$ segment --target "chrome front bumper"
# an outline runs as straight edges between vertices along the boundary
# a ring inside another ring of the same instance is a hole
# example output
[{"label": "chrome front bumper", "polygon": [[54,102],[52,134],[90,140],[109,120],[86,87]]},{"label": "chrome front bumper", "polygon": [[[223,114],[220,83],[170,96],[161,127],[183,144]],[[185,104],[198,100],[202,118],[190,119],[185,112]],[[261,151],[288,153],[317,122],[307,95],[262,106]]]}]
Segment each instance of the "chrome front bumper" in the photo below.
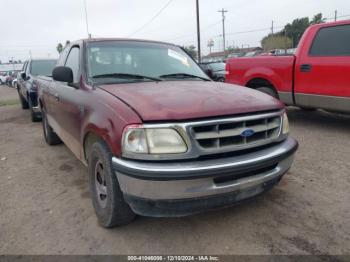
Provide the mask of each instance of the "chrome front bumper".
[{"label": "chrome front bumper", "polygon": [[[253,196],[265,191],[263,187],[271,181],[279,181],[282,176],[288,171],[293,161],[294,154],[298,146],[298,142],[290,137],[284,141],[267,148],[258,151],[236,156],[211,160],[201,161],[169,163],[153,163],[125,160],[117,158],[112,159],[114,169],[122,191],[126,197],[126,200],[141,199],[149,201],[163,201],[190,200],[217,196],[235,192],[241,194],[235,198],[235,201],[242,200]],[[138,213],[146,213],[144,212],[138,212],[138,208],[133,205],[135,203],[129,203],[132,209]]]}]

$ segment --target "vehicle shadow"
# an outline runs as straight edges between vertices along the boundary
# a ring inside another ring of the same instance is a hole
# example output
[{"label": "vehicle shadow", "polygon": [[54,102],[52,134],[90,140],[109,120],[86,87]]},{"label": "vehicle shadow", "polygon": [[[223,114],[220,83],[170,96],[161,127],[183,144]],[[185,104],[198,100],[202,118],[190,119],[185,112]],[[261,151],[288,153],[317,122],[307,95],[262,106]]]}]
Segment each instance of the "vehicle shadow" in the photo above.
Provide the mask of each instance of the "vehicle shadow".
[{"label": "vehicle shadow", "polygon": [[321,110],[309,111],[294,107],[288,107],[287,112],[288,116],[291,126],[295,125],[304,126],[317,127],[329,129],[335,129],[339,131],[343,131],[350,132],[350,115],[329,112]]}]

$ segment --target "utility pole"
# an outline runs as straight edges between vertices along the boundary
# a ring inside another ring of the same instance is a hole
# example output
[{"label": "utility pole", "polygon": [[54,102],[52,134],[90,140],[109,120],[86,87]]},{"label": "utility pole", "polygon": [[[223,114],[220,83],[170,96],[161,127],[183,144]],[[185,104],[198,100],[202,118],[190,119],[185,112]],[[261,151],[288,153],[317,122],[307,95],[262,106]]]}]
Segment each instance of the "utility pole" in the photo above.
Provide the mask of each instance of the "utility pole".
[{"label": "utility pole", "polygon": [[222,9],[222,10],[217,11],[220,13],[222,13],[222,17],[223,31],[223,49],[225,55],[226,48],[225,44],[226,44],[225,26],[225,13],[229,12],[223,8]]},{"label": "utility pole", "polygon": [[274,21],[272,19],[271,32],[273,36],[274,33]]},{"label": "utility pole", "polygon": [[196,0],[196,7],[197,23],[197,40],[198,56],[198,61],[200,64],[201,60],[201,44],[200,27],[200,21],[199,4],[199,0]]},{"label": "utility pole", "polygon": [[86,0],[84,0],[85,17],[86,26],[86,29],[88,37],[89,38],[91,38],[91,34],[89,32],[88,17],[87,11],[87,7]]},{"label": "utility pole", "polygon": [[336,9],[335,11],[335,21],[337,21],[337,13],[338,13]]}]

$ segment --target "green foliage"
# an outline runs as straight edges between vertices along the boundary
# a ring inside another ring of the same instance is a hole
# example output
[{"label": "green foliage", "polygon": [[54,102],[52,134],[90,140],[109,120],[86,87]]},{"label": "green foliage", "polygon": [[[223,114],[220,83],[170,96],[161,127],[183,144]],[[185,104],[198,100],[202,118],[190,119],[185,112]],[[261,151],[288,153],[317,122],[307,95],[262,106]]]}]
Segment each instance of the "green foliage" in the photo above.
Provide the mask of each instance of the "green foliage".
[{"label": "green foliage", "polygon": [[263,39],[261,42],[262,46],[265,51],[276,49],[287,49],[292,47],[292,41],[289,37],[277,35],[274,35],[270,34],[270,35],[264,38]]},{"label": "green foliage", "polygon": [[63,45],[61,43],[57,43],[59,44],[56,46],[56,49],[59,54],[63,51]]},{"label": "green foliage", "polygon": [[64,47],[63,46],[61,43],[57,43],[59,44],[56,46],[56,49],[58,52],[60,54],[66,46],[70,44],[70,41],[68,40],[66,40],[66,43]]},{"label": "green foliage", "polygon": [[183,47],[188,54],[194,59],[196,60],[197,58],[198,52],[197,54],[196,47],[193,45],[189,45],[191,46],[185,46]]},{"label": "green foliage", "polygon": [[[276,36],[286,37],[291,40],[292,44],[290,47],[296,47],[305,31],[309,26],[315,24],[324,23],[325,21],[321,13],[315,15],[311,21],[308,17],[298,18],[292,21],[292,23],[287,23],[289,24],[285,25],[284,29],[273,35]],[[264,38],[263,38],[262,42],[267,40],[265,39],[271,36],[270,35]]]}]

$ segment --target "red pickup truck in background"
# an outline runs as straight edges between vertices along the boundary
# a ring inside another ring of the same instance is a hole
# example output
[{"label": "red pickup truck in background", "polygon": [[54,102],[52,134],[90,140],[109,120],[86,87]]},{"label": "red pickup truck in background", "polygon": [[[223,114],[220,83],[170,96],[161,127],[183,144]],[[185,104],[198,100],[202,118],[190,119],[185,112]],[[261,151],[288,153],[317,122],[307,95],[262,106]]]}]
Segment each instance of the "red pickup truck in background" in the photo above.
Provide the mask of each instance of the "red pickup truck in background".
[{"label": "red pickup truck in background", "polygon": [[350,113],[350,20],[337,22],[320,24],[309,27],[302,37],[295,55],[293,56],[265,56],[246,58],[232,58],[227,61],[226,70],[227,71],[226,82],[239,85],[250,87],[271,95],[280,99],[287,105],[293,105],[305,108],[317,108],[341,112]]}]

